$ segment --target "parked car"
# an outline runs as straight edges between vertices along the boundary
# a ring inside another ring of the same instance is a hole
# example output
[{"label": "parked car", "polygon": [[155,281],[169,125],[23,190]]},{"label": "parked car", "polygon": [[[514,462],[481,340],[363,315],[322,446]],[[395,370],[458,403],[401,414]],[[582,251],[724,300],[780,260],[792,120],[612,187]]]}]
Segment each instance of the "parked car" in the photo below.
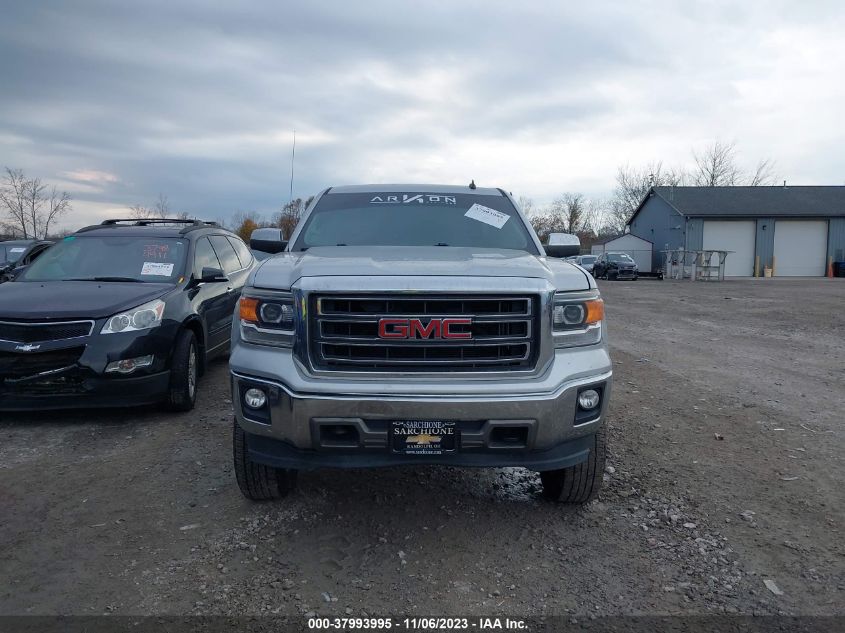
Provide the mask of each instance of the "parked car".
[{"label": "parked car", "polygon": [[624,253],[607,252],[599,255],[593,265],[593,269],[592,273],[594,277],[602,279],[629,279],[636,280],[639,274],[638,267],[632,258],[628,255]]},{"label": "parked car", "polygon": [[187,410],[195,406],[197,381],[211,358],[228,351],[233,314],[246,279],[256,264],[247,246],[234,234],[210,222],[171,220],[107,220],[103,224],[87,227],[57,242],[9,283],[0,286],[0,410],[14,410],[131,405],[164,402],[173,410]]},{"label": "parked car", "polygon": [[250,247],[279,254],[262,263],[245,287],[236,316],[230,362],[234,403],[233,444],[234,471],[242,494],[254,500],[284,497],[295,485],[297,470],[430,464],[491,467],[520,466],[539,471],[545,495],[559,502],[584,503],[595,497],[602,484],[605,456],[605,416],[611,388],[612,365],[607,348],[603,305],[594,278],[581,268],[545,254],[542,244],[505,189],[426,185],[368,185],[330,188],[317,196],[287,243],[276,229],[258,229],[251,236]]},{"label": "parked car", "polygon": [[51,240],[17,240],[13,241],[0,243],[0,283],[11,280],[17,273],[17,269],[27,266],[36,259],[48,248],[55,243]]},{"label": "parked car", "polygon": [[575,257],[573,262],[580,266],[592,274],[594,264],[598,257],[597,255],[580,255]]}]

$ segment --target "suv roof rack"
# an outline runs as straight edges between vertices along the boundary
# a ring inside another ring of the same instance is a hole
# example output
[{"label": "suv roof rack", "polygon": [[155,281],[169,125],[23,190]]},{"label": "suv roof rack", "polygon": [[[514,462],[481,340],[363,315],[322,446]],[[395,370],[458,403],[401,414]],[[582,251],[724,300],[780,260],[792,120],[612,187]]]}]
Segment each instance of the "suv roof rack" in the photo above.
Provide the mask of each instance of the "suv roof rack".
[{"label": "suv roof rack", "polygon": [[134,226],[151,226],[163,224],[180,224],[186,226],[180,230],[180,235],[200,228],[222,228],[218,222],[195,219],[163,218],[115,218],[105,220],[97,225],[87,226],[78,230],[77,233],[90,231],[107,227]]},{"label": "suv roof rack", "polygon": [[153,224],[167,224],[171,223],[199,225],[204,226],[219,226],[217,222],[194,219],[162,218],[137,218],[119,219],[108,219],[103,221],[100,225],[115,225],[119,223],[130,222],[137,226],[147,226]]}]

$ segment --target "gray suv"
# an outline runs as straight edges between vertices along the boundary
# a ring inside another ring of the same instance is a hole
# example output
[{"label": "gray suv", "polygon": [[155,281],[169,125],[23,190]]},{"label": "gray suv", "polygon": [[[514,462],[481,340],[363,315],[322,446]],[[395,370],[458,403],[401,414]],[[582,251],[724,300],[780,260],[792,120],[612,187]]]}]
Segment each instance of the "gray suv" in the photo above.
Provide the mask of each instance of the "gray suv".
[{"label": "gray suv", "polygon": [[243,494],[254,501],[282,497],[294,487],[298,470],[428,464],[486,467],[520,466],[539,471],[546,497],[579,504],[594,498],[601,486],[605,456],[605,417],[610,396],[612,369],[607,347],[603,304],[593,278],[580,267],[546,256],[534,232],[509,195],[501,189],[427,185],[372,185],[329,188],[317,195],[287,243],[274,228],[254,233],[251,248],[276,253],[251,274],[236,312],[230,361],[234,408],[233,449],[237,481]]}]

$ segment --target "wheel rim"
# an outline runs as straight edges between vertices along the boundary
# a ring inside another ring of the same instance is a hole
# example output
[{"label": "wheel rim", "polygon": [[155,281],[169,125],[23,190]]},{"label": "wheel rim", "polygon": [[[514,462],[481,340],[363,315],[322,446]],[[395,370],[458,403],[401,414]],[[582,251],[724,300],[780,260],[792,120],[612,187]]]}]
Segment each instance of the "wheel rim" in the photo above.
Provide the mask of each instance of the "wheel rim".
[{"label": "wheel rim", "polygon": [[193,399],[196,390],[197,374],[197,360],[195,347],[192,345],[189,352],[188,367],[188,391],[191,398]]}]

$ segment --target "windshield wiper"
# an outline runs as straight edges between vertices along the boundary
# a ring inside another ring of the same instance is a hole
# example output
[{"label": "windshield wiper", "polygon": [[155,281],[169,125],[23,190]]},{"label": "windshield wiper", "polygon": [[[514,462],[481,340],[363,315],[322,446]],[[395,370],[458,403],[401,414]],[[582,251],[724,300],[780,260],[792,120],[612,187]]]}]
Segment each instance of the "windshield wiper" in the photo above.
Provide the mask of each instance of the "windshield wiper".
[{"label": "windshield wiper", "polygon": [[435,246],[448,247],[449,245],[449,244],[441,242],[437,243],[436,242]]},{"label": "windshield wiper", "polygon": [[65,279],[65,281],[86,281],[109,282],[129,282],[144,283],[143,281],[135,278],[114,276],[96,276],[98,277],[82,278],[75,278]]}]

